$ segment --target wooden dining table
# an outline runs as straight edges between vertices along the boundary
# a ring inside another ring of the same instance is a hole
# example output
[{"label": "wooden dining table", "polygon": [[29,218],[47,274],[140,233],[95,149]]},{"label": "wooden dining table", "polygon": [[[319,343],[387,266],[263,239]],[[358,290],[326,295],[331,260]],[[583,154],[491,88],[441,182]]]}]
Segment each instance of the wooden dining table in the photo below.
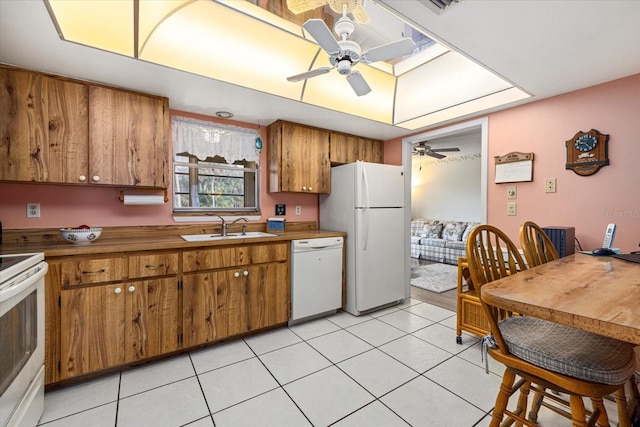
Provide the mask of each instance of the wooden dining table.
[{"label": "wooden dining table", "polygon": [[594,256],[580,253],[576,253],[556,260],[483,285],[481,289],[481,299],[491,305],[507,309],[524,315],[528,315],[635,344],[640,346],[640,264],[611,257]]}]

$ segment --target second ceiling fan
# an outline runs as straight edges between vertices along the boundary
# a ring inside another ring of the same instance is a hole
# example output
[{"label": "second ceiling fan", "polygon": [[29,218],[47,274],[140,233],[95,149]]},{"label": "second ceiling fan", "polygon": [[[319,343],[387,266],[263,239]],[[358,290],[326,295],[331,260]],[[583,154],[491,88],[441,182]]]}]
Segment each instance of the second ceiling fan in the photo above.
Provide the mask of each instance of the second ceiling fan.
[{"label": "second ceiling fan", "polygon": [[387,60],[407,55],[413,52],[416,46],[410,38],[405,38],[369,49],[363,53],[359,44],[348,39],[355,29],[354,23],[347,15],[347,7],[343,6],[342,16],[334,26],[334,31],[342,39],[337,41],[322,19],[310,19],[304,23],[303,27],[329,56],[331,67],[322,67],[292,76],[286,79],[291,82],[296,82],[329,73],[335,67],[341,75],[345,75],[349,84],[358,96],[366,95],[372,90],[360,72],[351,69],[359,63],[370,63]]},{"label": "second ceiling fan", "polygon": [[431,146],[427,145],[427,141],[422,141],[414,145],[412,154],[422,156],[429,156],[437,159],[441,159],[447,157],[444,155],[438,153],[442,152],[458,152],[461,150],[455,147],[449,148],[440,148],[432,149]]}]

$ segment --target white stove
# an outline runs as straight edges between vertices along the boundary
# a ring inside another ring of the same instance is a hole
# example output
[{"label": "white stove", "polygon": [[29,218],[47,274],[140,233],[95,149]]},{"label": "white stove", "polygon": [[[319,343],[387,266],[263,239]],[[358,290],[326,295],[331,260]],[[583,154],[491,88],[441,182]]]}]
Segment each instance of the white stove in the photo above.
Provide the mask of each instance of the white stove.
[{"label": "white stove", "polygon": [[0,255],[0,346],[1,350],[0,355],[0,427],[28,426],[36,426],[42,414],[44,406],[44,277],[48,269],[42,253],[28,254]]}]

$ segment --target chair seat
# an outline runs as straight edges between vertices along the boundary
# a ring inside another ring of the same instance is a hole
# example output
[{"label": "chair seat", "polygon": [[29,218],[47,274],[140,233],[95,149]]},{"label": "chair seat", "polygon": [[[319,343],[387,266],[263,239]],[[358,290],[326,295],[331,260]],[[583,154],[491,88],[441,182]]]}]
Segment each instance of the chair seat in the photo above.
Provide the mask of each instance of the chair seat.
[{"label": "chair seat", "polygon": [[624,384],[633,373],[635,360],[632,345],[621,341],[529,316],[514,316],[499,322],[499,328],[510,353],[532,364],[551,371],[587,381],[611,385]]}]

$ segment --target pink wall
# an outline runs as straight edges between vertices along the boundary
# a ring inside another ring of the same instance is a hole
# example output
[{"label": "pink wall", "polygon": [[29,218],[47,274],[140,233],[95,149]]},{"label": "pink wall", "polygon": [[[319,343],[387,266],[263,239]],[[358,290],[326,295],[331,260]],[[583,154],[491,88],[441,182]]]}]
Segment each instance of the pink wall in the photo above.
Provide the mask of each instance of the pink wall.
[{"label": "pink wall", "polygon": [[[19,184],[0,183],[0,220],[4,229],[45,228],[57,228],[84,224],[95,226],[174,225],[172,214],[172,206],[170,202],[155,206],[124,206],[118,199],[120,188],[110,188],[94,186],[73,186],[23,183]],[[283,203],[287,205],[286,221],[318,221],[318,195],[287,193],[268,193],[266,145],[268,141],[266,128],[260,129],[264,145],[261,155],[261,179],[260,200],[262,215],[260,222],[265,222],[266,218],[274,216],[275,204]],[[258,129],[257,125],[180,112],[171,111],[175,114]],[[26,203],[40,203],[41,218],[26,218]],[[302,215],[295,215],[295,205],[301,206]]]},{"label": "pink wall", "polygon": [[[639,249],[640,237],[640,144],[638,138],[638,122],[640,118],[640,73],[633,76],[495,113],[489,116],[489,159],[513,151],[534,152],[534,182],[517,183],[517,216],[506,216],[507,186],[513,184],[493,184],[495,176],[494,162],[490,161],[488,183],[488,222],[506,231],[512,238],[517,237],[518,226],[527,219],[542,225],[576,226],[576,236],[585,250],[601,246],[606,224],[613,222],[618,226],[614,245],[626,252]],[[590,128],[609,135],[609,153],[610,165],[602,168],[594,175],[583,177],[565,169],[566,157],[565,141],[570,140],[579,131],[589,132]],[[544,193],[545,178],[557,178],[557,193]]]},{"label": "pink wall", "polygon": [[[583,249],[588,250],[601,246],[606,224],[613,222],[618,226],[614,246],[625,252],[638,249],[640,238],[640,147],[638,122],[640,118],[640,73],[626,78],[494,113],[489,115],[488,157],[489,161],[488,192],[488,223],[496,226],[504,231],[518,244],[518,231],[521,223],[530,220],[544,226],[574,226]],[[570,140],[579,131],[588,131],[592,128],[609,135],[609,153],[610,165],[602,168],[592,176],[582,177],[565,168],[566,158],[565,141]],[[513,151],[534,152],[533,181],[510,184],[495,184],[495,165],[493,158]],[[385,141],[385,163],[401,164],[401,138]],[[557,178],[557,193],[544,193],[545,178]],[[509,200],[517,203],[517,216],[506,216],[506,205]],[[517,186],[517,199],[507,200],[507,188],[511,185]]]}]

